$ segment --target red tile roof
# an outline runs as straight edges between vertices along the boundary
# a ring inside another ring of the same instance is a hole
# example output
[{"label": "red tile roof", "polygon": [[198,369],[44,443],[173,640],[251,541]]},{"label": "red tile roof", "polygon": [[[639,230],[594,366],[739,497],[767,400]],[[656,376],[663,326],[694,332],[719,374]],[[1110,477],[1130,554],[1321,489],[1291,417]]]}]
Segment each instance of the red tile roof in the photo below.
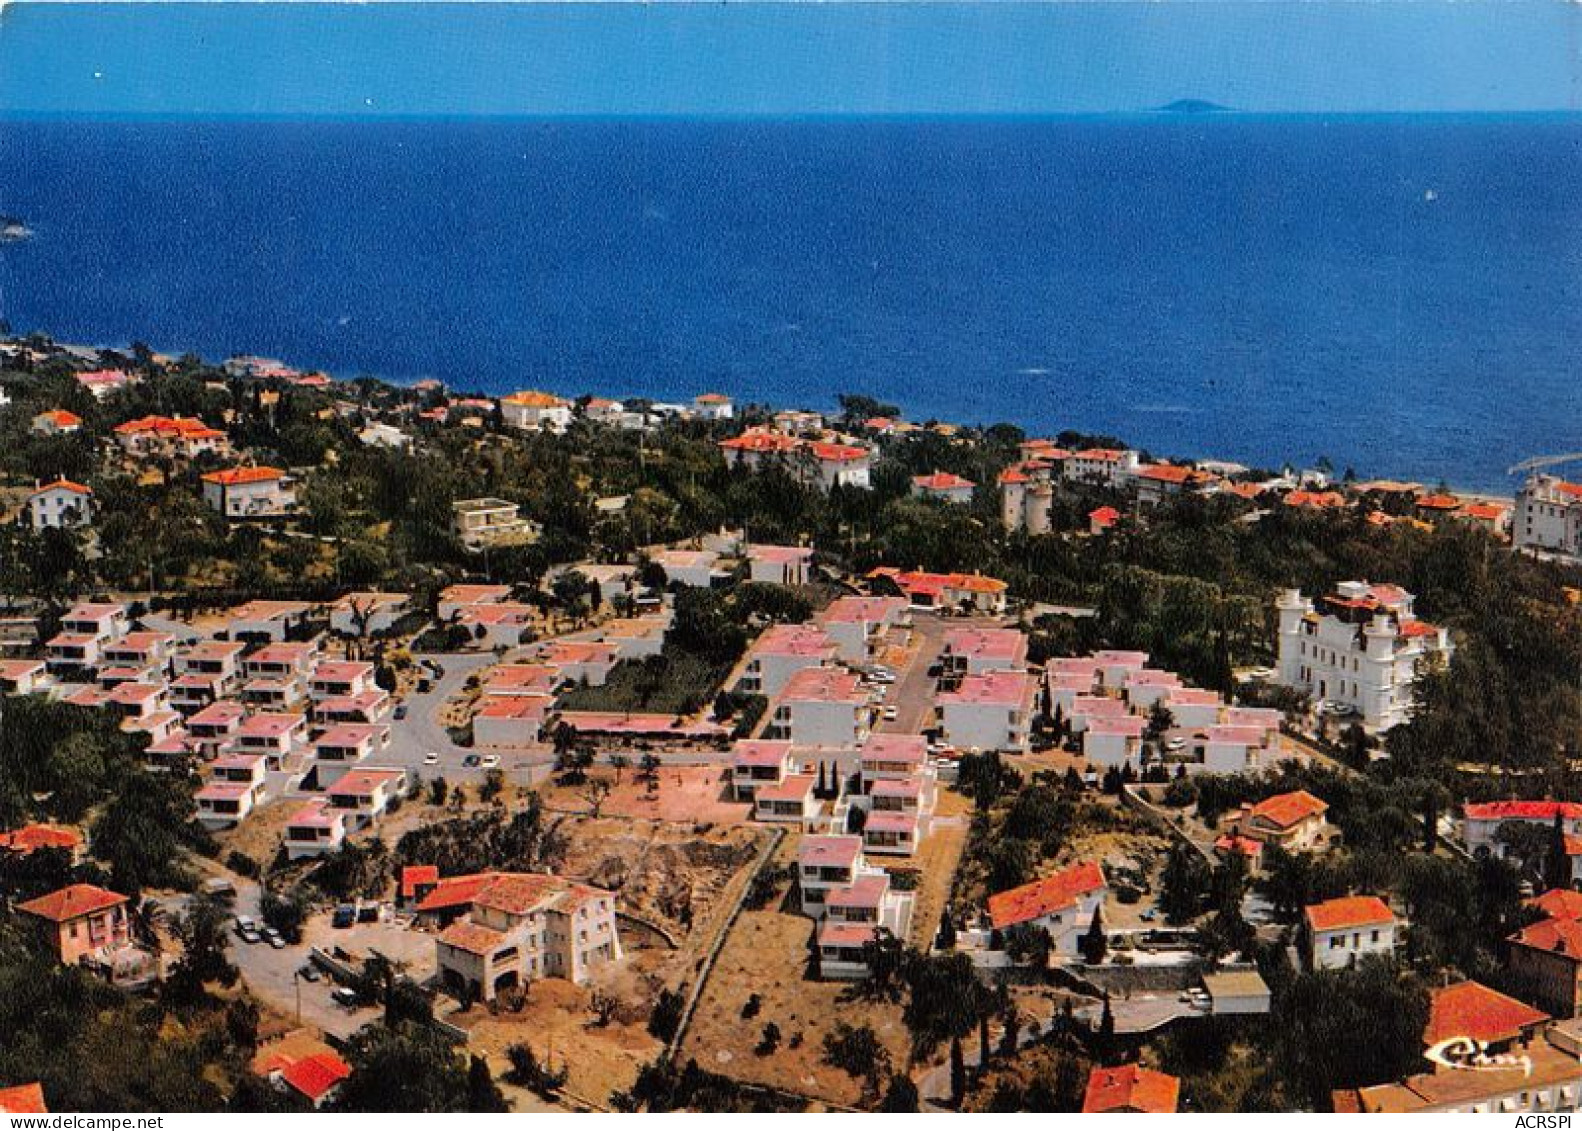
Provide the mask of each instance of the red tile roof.
[{"label": "red tile roof", "polygon": [[1430,1020],[1423,1034],[1424,1045],[1431,1046],[1453,1037],[1469,1037],[1484,1043],[1504,1042],[1519,1037],[1524,1030],[1550,1020],[1548,1015],[1474,981],[1468,981],[1432,991]]},{"label": "red tile roof", "polygon": [[1313,931],[1329,931],[1361,926],[1394,922],[1394,915],[1384,901],[1374,896],[1349,896],[1330,900],[1306,907],[1305,914],[1308,925]]},{"label": "red tile roof", "polygon": [[912,482],[915,487],[926,490],[937,490],[970,489],[976,486],[974,482],[952,473],[937,471],[929,475],[914,476]]},{"label": "red tile roof", "polygon": [[9,1114],[47,1114],[49,1110],[45,1102],[41,1084],[34,1082],[0,1089],[0,1111]]},{"label": "red tile roof", "polygon": [[1089,860],[1040,880],[989,897],[987,906],[994,928],[1002,929],[1076,906],[1080,896],[1100,890],[1107,885],[1100,865]]},{"label": "red tile roof", "polygon": [[129,897],[89,884],[74,884],[17,906],[17,910],[42,918],[57,922],[64,922],[127,903]]},{"label": "red tile roof", "polygon": [[1558,814],[1568,821],[1582,818],[1582,804],[1551,800],[1514,800],[1482,803],[1469,803],[1464,808],[1465,817],[1469,820],[1497,821],[1508,820],[1533,820],[1552,821]]},{"label": "red tile roof", "polygon": [[21,855],[25,855],[40,849],[61,849],[74,850],[82,845],[83,839],[80,833],[72,829],[34,823],[10,832],[0,833],[0,848]]},{"label": "red tile roof", "polygon": [[417,887],[425,885],[436,885],[439,881],[439,868],[434,865],[407,865],[402,869],[400,883],[401,894],[403,898],[413,898],[417,893]]},{"label": "red tile roof", "polygon": [[1306,819],[1322,816],[1329,808],[1326,803],[1304,790],[1275,795],[1253,806],[1249,812],[1249,817],[1263,819],[1282,829],[1289,828]]},{"label": "red tile roof", "polygon": [[1177,1110],[1180,1083],[1178,1078],[1133,1064],[1113,1068],[1096,1067],[1090,1075],[1083,1103],[1083,1113],[1132,1112],[1156,1114],[1173,1113]]},{"label": "red tile roof", "polygon": [[92,490],[87,486],[65,479],[61,478],[49,483],[45,484],[33,492],[31,496],[36,496],[52,490],[64,490],[71,493],[83,495],[92,495]]},{"label": "red tile roof", "polygon": [[1549,918],[1530,925],[1512,936],[1512,941],[1533,949],[1568,958],[1574,962],[1582,963],[1582,921],[1569,918]]},{"label": "red tile roof", "polygon": [[1550,918],[1571,920],[1582,919],[1582,893],[1567,889],[1555,888],[1527,901],[1529,905],[1535,907]]},{"label": "red tile roof", "polygon": [[202,476],[203,481],[226,486],[273,481],[284,478],[284,472],[272,467],[261,466],[257,467],[240,467],[206,474]]},{"label": "red tile roof", "polygon": [[333,1052],[323,1052],[294,1061],[281,1069],[281,1078],[291,1087],[317,1104],[338,1084],[351,1075],[351,1068],[342,1058]]}]

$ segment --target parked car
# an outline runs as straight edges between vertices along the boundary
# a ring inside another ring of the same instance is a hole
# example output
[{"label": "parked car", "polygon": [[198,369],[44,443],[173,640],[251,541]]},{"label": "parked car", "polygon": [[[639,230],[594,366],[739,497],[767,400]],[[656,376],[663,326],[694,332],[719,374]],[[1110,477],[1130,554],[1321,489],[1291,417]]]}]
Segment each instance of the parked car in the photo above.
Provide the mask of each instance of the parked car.
[{"label": "parked car", "polygon": [[279,932],[274,927],[264,927],[262,934],[263,938],[271,948],[278,950],[286,947],[286,942]]},{"label": "parked car", "polygon": [[885,721],[897,721],[899,713],[897,706],[891,705],[884,708],[882,716]]},{"label": "parked car", "polygon": [[403,703],[396,706],[393,713],[393,718],[398,721],[403,720],[407,717],[407,705]]},{"label": "parked car", "polygon": [[501,762],[500,756],[495,754],[484,755],[481,761],[482,768],[487,769],[499,768]]},{"label": "parked car", "polygon": [[440,759],[438,752],[430,751],[424,755],[423,764],[431,766],[438,764]]},{"label": "parked car", "polygon": [[462,764],[464,768],[476,768],[480,765],[482,760],[480,755],[475,754],[470,754],[464,757]]},{"label": "parked car", "polygon": [[332,916],[332,926],[337,929],[343,929],[351,927],[356,920],[356,908],[350,904],[341,904],[336,907]]},{"label": "parked car", "polygon": [[360,1004],[360,998],[356,991],[347,987],[339,987],[331,992],[331,1000],[337,1004],[349,1009],[354,1009]]},{"label": "parked car", "polygon": [[1174,752],[1183,749],[1186,744],[1186,740],[1179,736],[1175,736],[1168,739],[1165,743],[1165,748],[1170,751]]},{"label": "parked car", "polygon": [[303,980],[311,983],[315,983],[321,980],[322,976],[318,968],[310,963],[304,966],[297,972],[297,976]]}]

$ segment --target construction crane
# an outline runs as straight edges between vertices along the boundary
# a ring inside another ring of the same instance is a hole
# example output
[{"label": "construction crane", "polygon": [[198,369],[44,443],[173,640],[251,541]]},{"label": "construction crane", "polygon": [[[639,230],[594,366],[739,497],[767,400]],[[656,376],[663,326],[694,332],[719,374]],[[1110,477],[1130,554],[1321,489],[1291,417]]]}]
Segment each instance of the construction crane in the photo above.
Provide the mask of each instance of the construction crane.
[{"label": "construction crane", "polygon": [[1508,469],[1507,474],[1514,475],[1569,462],[1582,461],[1582,451],[1564,454],[1545,456],[1536,456],[1520,462]]}]

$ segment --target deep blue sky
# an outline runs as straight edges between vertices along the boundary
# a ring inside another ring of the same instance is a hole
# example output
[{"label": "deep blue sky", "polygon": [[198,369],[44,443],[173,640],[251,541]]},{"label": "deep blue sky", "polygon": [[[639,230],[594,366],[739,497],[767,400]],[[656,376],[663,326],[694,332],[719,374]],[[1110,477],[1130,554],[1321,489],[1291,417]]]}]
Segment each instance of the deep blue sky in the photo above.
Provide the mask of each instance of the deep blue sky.
[{"label": "deep blue sky", "polygon": [[1025,4],[989,3],[745,4],[322,5],[318,4],[67,5],[21,2],[0,7],[0,112],[208,114],[752,114],[1077,113],[1144,110],[1180,98],[1201,98],[1255,111],[1334,112],[1572,110],[1582,108],[1582,4],[1532,0],[1509,3],[1402,2]]}]

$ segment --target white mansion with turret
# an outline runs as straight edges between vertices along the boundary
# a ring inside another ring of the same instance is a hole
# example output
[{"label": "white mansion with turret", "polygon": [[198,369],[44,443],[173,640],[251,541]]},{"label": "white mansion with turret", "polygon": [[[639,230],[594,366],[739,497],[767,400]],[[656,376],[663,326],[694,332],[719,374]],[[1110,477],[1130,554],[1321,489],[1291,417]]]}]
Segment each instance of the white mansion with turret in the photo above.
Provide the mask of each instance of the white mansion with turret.
[{"label": "white mansion with turret", "polygon": [[1276,604],[1279,614],[1279,682],[1307,693],[1318,703],[1340,703],[1352,708],[1369,731],[1383,731],[1409,719],[1413,702],[1413,682],[1419,661],[1448,662],[1453,649],[1447,630],[1417,619],[1413,611],[1414,596],[1397,586],[1352,581],[1341,583],[1334,593],[1311,602],[1295,589],[1283,591]]}]

